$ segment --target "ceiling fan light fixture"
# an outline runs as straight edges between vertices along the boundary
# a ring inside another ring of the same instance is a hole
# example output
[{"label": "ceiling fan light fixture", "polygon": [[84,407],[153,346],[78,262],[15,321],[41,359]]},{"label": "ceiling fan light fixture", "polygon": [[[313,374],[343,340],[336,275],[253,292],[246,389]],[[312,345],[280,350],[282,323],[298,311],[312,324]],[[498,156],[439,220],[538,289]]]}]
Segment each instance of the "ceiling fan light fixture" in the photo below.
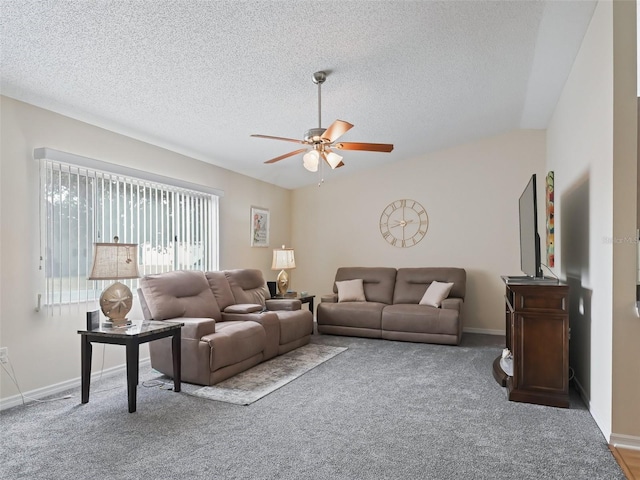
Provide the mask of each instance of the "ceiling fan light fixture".
[{"label": "ceiling fan light fixture", "polygon": [[303,156],[303,167],[309,171],[316,172],[321,162],[326,162],[333,169],[343,166],[342,156],[331,152],[330,148],[378,152],[390,152],[394,149],[392,144],[383,144],[356,142],[343,142],[337,143],[338,139],[353,127],[351,123],[337,119],[327,128],[322,128],[321,105],[321,86],[326,79],[328,73],[321,71],[313,73],[313,81],[318,87],[318,127],[309,129],[305,132],[303,140],[259,134],[252,134],[253,137],[286,141],[306,145],[306,148],[302,148],[271,159],[264,162],[266,164],[272,164],[306,151],[309,147],[314,149]]},{"label": "ceiling fan light fixture", "polygon": [[304,168],[311,172],[316,172],[318,169],[320,155],[317,150],[313,150],[303,155],[303,164]]},{"label": "ceiling fan light fixture", "polygon": [[323,143],[322,137],[327,129],[321,128],[314,128],[310,129],[305,133],[304,140],[307,143],[314,144],[318,144]]},{"label": "ceiling fan light fixture", "polygon": [[335,169],[340,163],[343,159],[343,157],[333,152],[329,152],[327,154],[326,152],[326,157],[327,163],[332,167],[330,168]]}]

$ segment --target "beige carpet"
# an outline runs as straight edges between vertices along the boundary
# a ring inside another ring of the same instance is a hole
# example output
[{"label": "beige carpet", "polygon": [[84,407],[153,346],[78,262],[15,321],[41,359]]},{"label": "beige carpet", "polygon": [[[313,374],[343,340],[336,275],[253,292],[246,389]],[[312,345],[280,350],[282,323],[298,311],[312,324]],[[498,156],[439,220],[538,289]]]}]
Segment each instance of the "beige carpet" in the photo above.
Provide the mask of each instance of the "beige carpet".
[{"label": "beige carpet", "polygon": [[314,344],[308,344],[304,346],[260,364],[246,371],[236,375],[215,385],[198,389],[190,394],[198,397],[240,405],[248,405],[292,381],[319,365],[346,350],[348,348]]}]

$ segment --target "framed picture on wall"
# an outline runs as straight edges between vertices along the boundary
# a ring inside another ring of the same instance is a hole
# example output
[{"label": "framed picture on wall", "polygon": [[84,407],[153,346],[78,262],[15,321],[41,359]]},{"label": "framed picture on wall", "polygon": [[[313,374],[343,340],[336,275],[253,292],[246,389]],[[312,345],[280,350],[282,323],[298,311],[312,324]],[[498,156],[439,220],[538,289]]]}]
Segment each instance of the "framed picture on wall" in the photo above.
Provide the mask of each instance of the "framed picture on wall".
[{"label": "framed picture on wall", "polygon": [[252,206],[251,209],[251,247],[269,247],[269,211],[268,209]]},{"label": "framed picture on wall", "polygon": [[547,250],[547,263],[549,267],[555,267],[554,242],[554,176],[554,172],[549,170],[546,180],[546,234],[547,240],[546,244]]}]

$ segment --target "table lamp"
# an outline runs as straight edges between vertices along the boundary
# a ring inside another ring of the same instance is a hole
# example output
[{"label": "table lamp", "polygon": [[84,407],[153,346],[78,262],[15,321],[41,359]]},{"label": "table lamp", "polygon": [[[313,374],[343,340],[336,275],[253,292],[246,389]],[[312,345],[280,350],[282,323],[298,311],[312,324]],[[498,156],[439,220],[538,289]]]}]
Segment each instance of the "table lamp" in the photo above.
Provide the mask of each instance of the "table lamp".
[{"label": "table lamp", "polygon": [[126,317],[132,306],[133,295],[129,288],[117,280],[134,278],[139,278],[137,255],[137,244],[130,244],[118,243],[118,237],[116,236],[113,243],[95,243],[93,265],[89,280],[116,280],[113,284],[104,289],[99,300],[101,309],[104,315],[109,318],[111,327],[127,326],[131,323]]},{"label": "table lamp", "polygon": [[296,268],[293,248],[286,248],[283,244],[281,249],[274,249],[273,252],[272,270],[281,270],[277,277],[277,282],[278,292],[280,296],[284,296],[288,290],[289,282],[289,277],[286,270]]}]

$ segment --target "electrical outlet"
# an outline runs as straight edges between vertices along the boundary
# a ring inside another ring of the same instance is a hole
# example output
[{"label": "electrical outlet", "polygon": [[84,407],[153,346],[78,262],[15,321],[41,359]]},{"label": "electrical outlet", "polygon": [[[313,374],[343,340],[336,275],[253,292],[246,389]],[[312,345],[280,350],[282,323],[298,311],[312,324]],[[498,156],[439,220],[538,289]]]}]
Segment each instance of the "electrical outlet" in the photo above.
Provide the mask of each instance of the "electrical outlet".
[{"label": "electrical outlet", "polygon": [[8,359],[8,348],[6,347],[1,347],[0,350],[0,363],[4,364],[7,363]]}]

